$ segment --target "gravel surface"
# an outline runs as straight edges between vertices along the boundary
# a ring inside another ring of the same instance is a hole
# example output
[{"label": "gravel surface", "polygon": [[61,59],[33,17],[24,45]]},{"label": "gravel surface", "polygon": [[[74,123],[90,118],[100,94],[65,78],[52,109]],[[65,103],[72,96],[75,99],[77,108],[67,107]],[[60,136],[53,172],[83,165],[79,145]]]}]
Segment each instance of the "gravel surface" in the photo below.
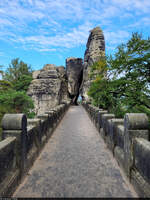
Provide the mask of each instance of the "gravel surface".
[{"label": "gravel surface", "polygon": [[80,106],[72,106],[66,114],[46,145],[21,185],[17,189],[13,196],[16,197],[137,197],[137,196],[131,185],[127,181],[124,177],[112,155],[108,150],[103,140],[89,118],[84,109]]}]

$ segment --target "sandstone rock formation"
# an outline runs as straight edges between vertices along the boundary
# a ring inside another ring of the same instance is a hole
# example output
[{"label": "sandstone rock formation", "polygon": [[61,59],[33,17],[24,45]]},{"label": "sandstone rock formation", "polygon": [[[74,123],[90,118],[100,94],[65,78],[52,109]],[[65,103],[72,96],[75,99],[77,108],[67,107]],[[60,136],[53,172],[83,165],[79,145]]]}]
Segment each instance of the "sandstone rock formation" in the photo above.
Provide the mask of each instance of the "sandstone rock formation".
[{"label": "sandstone rock formation", "polygon": [[81,85],[83,73],[83,60],[80,58],[75,58],[71,57],[66,59],[66,72],[68,80],[68,87],[69,97],[70,97],[72,101],[72,105],[73,104],[77,105],[77,101],[79,94],[79,90]]},{"label": "sandstone rock formation", "polygon": [[33,74],[33,81],[32,81],[28,91],[28,95],[32,97],[35,107],[35,112],[37,115],[42,114],[46,111],[64,102],[71,100],[72,104],[77,104],[77,100],[80,92],[84,100],[88,101],[89,97],[87,96],[87,92],[89,88],[92,81],[89,77],[90,67],[92,64],[100,59],[100,57],[105,55],[105,45],[104,36],[102,31],[98,26],[91,31],[87,42],[86,49],[84,57],[84,64],[82,58],[77,58],[71,57],[66,59],[66,70],[63,66],[57,67],[52,64],[48,64],[44,66],[42,70],[35,71]]},{"label": "sandstone rock formation", "polygon": [[64,102],[64,101],[68,101],[68,97],[67,80],[65,71],[64,67],[55,67],[57,66],[50,64],[48,64],[44,66],[42,70],[35,71],[33,74],[33,79],[31,83],[28,91],[28,95],[31,96],[34,102],[35,109],[34,110],[37,115],[43,114],[46,111]]},{"label": "sandstone rock formation", "polygon": [[87,92],[90,86],[92,80],[89,78],[90,66],[96,62],[100,59],[100,57],[105,55],[105,42],[103,33],[99,26],[90,31],[90,34],[87,42],[86,49],[84,56],[84,65],[83,76],[83,80],[81,88],[81,95],[83,99],[84,100],[88,101],[89,99],[88,95],[87,97]]}]

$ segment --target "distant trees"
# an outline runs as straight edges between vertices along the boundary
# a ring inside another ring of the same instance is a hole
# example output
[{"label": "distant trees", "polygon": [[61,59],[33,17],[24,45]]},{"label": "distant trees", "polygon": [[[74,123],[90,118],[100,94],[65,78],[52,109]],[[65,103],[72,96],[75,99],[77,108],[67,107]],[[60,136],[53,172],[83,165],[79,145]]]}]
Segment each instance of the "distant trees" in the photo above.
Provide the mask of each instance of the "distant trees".
[{"label": "distant trees", "polygon": [[22,61],[18,60],[20,59],[18,58],[12,60],[9,66],[6,71],[7,72],[2,72],[2,69],[1,72],[2,76],[2,80],[0,80],[0,121],[5,113],[24,113],[29,117],[33,117],[34,113],[31,111],[34,107],[32,99],[26,94],[28,88],[32,80],[32,71],[31,66],[28,65]]},{"label": "distant trees", "polygon": [[32,71],[31,66],[28,65],[22,61],[19,61],[19,58],[15,58],[17,59],[13,59],[9,65],[9,66],[4,74],[3,72],[3,80],[8,81],[12,84],[14,90],[21,91],[27,91],[28,88],[30,83],[32,80]]},{"label": "distant trees", "polygon": [[150,118],[150,38],[146,39],[143,39],[141,34],[133,33],[131,38],[126,44],[122,44],[117,47],[117,50],[114,56],[110,56],[106,58],[102,58],[101,62],[95,63],[91,68],[91,75],[94,74],[93,71],[99,63],[99,70],[101,65],[107,71],[107,78],[102,74],[97,74],[90,88],[88,93],[92,98],[95,105],[108,110],[116,114],[116,116],[121,117],[127,112],[145,112]]}]

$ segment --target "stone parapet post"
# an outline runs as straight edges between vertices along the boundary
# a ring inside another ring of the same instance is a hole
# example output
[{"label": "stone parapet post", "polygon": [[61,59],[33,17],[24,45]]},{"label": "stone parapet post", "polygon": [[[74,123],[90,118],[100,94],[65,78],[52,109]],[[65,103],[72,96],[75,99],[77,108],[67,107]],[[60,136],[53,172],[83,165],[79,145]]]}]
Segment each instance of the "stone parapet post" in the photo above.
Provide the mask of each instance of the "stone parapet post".
[{"label": "stone parapet post", "polygon": [[114,155],[114,149],[116,145],[118,145],[117,139],[118,141],[118,134],[119,136],[118,131],[118,125],[123,125],[123,119],[115,118],[111,118],[113,119],[109,119],[107,123],[108,123],[107,129],[108,135],[110,142],[109,147],[112,151]]},{"label": "stone parapet post", "polygon": [[65,104],[60,105],[56,107],[52,110],[50,110],[43,114],[37,116],[37,118],[31,119],[27,119],[25,114],[5,114],[2,120],[2,141],[0,141],[0,195],[1,197],[5,196],[9,197],[15,189],[23,177],[27,172],[34,162],[45,143],[50,137],[53,132],[54,128],[58,125],[60,121],[69,107],[70,103],[66,102]]},{"label": "stone parapet post", "polygon": [[5,114],[2,120],[2,128],[3,130],[2,135],[2,139],[4,139],[8,137],[12,137],[15,136],[16,138],[17,144],[16,151],[17,158],[17,163],[18,167],[21,169],[22,173],[24,169],[25,168],[27,155],[26,152],[26,146],[27,128],[27,120],[26,115],[22,114]]},{"label": "stone parapet post", "polygon": [[99,109],[98,114],[98,129],[100,132],[100,128],[102,127],[102,114],[107,114],[109,112],[106,110]]},{"label": "stone parapet post", "polygon": [[130,178],[132,166],[133,166],[133,139],[136,138],[143,138],[147,140],[149,139],[148,124],[148,118],[146,114],[142,113],[127,113],[124,117],[124,125],[125,129],[124,136],[124,144],[125,162],[126,163],[125,170],[126,172],[128,177]]},{"label": "stone parapet post", "polygon": [[[109,114],[107,110],[103,110],[98,108],[97,109],[93,106],[85,102],[84,101],[83,106],[94,123],[97,119],[97,124],[95,124],[107,145],[107,147],[111,150],[119,165],[124,171],[140,197],[150,197],[150,138],[148,118],[146,114],[142,113],[129,113],[125,114],[124,118],[116,118],[114,114]],[[97,112],[98,109],[98,114]]]}]

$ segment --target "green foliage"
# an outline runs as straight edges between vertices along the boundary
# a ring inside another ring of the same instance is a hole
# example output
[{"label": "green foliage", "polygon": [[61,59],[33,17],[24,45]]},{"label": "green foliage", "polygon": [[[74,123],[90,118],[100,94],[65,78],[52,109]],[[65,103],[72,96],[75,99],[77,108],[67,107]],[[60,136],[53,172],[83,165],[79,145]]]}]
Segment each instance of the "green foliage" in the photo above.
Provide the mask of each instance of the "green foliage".
[{"label": "green foliage", "polygon": [[0,89],[1,93],[3,91],[5,91],[12,88],[13,87],[11,83],[9,81],[1,80],[0,80]]},{"label": "green foliage", "polygon": [[107,67],[106,58],[103,56],[101,56],[99,61],[96,62],[91,66],[89,78],[93,79],[93,77],[96,79],[100,79],[104,77],[107,71]]},{"label": "green foliage", "polygon": [[[142,39],[142,35],[137,33],[133,33],[132,37],[126,44],[122,44],[117,47],[117,51],[113,57],[111,56],[106,59],[107,67],[107,79],[101,76],[97,75],[96,79],[93,82],[89,90],[89,96],[91,96],[95,105],[105,109],[107,109],[111,112],[115,113],[117,117],[122,117],[127,112],[145,112],[150,118],[150,104],[149,106],[150,100],[150,39]],[[97,68],[92,66],[92,73]],[[94,64],[97,65],[97,63]]]},{"label": "green foliage", "polygon": [[19,76],[26,75],[32,75],[32,73],[31,66],[29,66],[25,63],[23,61],[19,61],[19,58],[15,58],[17,59],[13,59],[9,65],[9,66],[4,76],[4,79],[12,82],[19,79],[21,77]]},{"label": "green foliage", "polygon": [[33,108],[33,103],[30,97],[23,91],[20,91],[10,90],[6,92],[2,92],[0,95],[0,105],[3,105],[3,107],[7,107],[12,109],[14,112],[19,113],[23,112],[24,113],[28,114],[29,110]]},{"label": "green foliage", "polygon": [[[7,113],[14,113],[14,109],[13,108],[9,106],[5,107],[1,102],[0,105],[0,124],[4,114]],[[0,125],[0,141],[1,139],[1,135],[2,131],[1,124]]]},{"label": "green foliage", "polygon": [[[35,114],[32,110],[34,107],[32,99],[26,93],[27,90],[32,80],[32,73],[31,66],[29,66],[25,63],[23,61],[19,61],[19,58],[17,58],[12,60],[10,65],[5,73],[1,71],[3,73],[1,73],[3,78],[0,82],[0,123],[2,118],[5,113],[24,113],[26,114],[28,118],[33,118]],[[1,125],[0,127],[0,134],[1,132]]]},{"label": "green foliage", "polygon": [[13,89],[19,91],[27,91],[28,88],[32,80],[32,73],[31,66],[29,66],[25,63],[23,61],[19,61],[19,58],[15,58],[17,59],[13,59],[6,72],[4,73],[3,74],[3,78],[5,81],[9,81],[13,85]]},{"label": "green foliage", "polygon": [[18,91],[27,91],[28,88],[32,80],[32,76],[28,75],[24,75],[24,74],[18,78],[15,82],[14,85],[14,89],[16,89]]}]

